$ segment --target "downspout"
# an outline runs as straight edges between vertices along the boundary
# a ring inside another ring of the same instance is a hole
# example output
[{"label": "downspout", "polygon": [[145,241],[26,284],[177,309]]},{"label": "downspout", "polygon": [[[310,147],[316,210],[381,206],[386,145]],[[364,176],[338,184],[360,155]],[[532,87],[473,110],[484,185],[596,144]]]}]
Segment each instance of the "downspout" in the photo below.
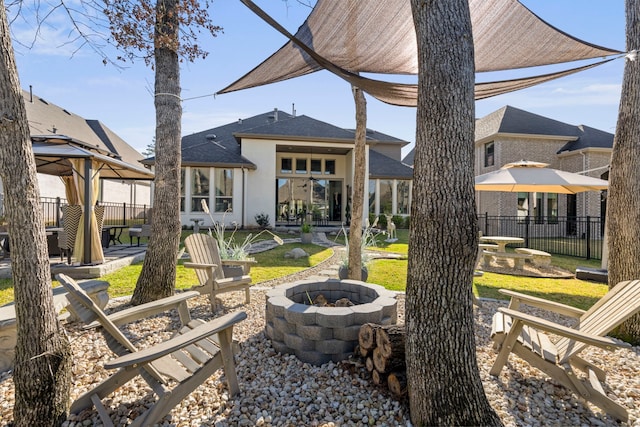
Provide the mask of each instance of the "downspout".
[{"label": "downspout", "polygon": [[245,225],[245,220],[246,214],[245,210],[246,192],[246,181],[245,168],[243,167],[241,168],[242,174],[242,199],[241,208],[242,212],[241,219],[241,229],[244,229]]}]

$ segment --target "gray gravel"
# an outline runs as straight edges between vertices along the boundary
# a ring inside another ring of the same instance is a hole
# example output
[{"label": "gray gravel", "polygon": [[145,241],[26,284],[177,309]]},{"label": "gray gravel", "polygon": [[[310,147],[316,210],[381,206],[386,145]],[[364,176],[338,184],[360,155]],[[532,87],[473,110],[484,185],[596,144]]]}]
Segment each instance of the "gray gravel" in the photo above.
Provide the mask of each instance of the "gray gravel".
[{"label": "gray gravel", "polygon": [[[239,292],[222,295],[225,311],[245,310],[249,317],[234,329],[234,337],[241,345],[236,359],[241,394],[230,398],[219,371],[169,413],[162,425],[171,426],[410,426],[407,401],[398,401],[384,389],[373,385],[366,370],[358,363],[331,363],[318,367],[302,363],[293,356],[276,353],[263,333],[264,325],[265,290],[281,281],[274,281],[253,287],[251,304],[243,305],[243,294]],[[485,391],[492,405],[506,426],[611,426],[619,424],[596,407],[586,403],[513,355],[498,379],[489,375],[488,371],[495,358],[489,337],[491,317],[502,302],[484,301],[482,307],[475,309],[476,321],[477,356]],[[611,395],[629,410],[631,422],[622,425],[640,426],[640,348],[635,348],[610,353],[600,349],[590,349],[584,352],[584,357],[606,368]],[[88,390],[108,375],[102,365],[112,357],[100,333],[81,329],[78,323],[70,323],[68,329],[73,347],[74,360],[72,398]],[[131,421],[127,416],[136,412],[137,406],[155,398],[142,380],[128,382],[111,396],[111,417],[115,425],[124,425]],[[176,323],[176,316],[159,316],[128,326],[126,333],[143,346],[166,338]],[[14,391],[11,373],[0,375],[0,415],[3,426],[11,421]],[[95,411],[91,410],[70,416],[65,426],[101,425]],[[207,297],[203,296],[189,302],[193,317],[212,318]],[[404,322],[404,295],[398,294],[399,321]],[[126,298],[110,301],[109,310],[117,309],[126,303]],[[317,274],[327,269],[327,263],[306,272],[301,276]],[[560,320],[553,316],[545,315],[549,320]]]}]

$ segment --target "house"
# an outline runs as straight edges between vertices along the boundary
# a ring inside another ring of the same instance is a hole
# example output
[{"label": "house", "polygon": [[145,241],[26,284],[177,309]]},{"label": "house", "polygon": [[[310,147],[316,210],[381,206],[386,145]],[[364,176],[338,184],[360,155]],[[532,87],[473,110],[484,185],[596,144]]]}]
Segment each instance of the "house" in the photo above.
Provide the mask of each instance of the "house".
[{"label": "house", "polygon": [[[38,179],[41,196],[44,200],[66,199],[65,185],[57,173],[63,167],[71,167],[67,159],[86,155],[106,161],[100,175],[111,179],[101,179],[98,200],[102,202],[125,203],[129,205],[150,205],[150,180],[154,176],[139,163],[144,157],[99,120],[88,120],[35,95],[30,91],[22,91],[38,170]],[[52,150],[57,151],[56,156],[52,156]],[[3,186],[0,182],[0,194]]]},{"label": "house", "polygon": [[[599,178],[607,179],[614,135],[610,133],[582,125],[575,126],[535,114],[510,106],[506,106],[476,121],[475,144],[475,176],[495,170],[508,163],[525,160],[547,163],[552,168]],[[477,213],[495,216],[526,216],[527,212],[540,224],[550,221],[555,222],[560,217],[603,217],[606,207],[606,192],[595,192],[591,191],[577,194],[546,194],[536,193],[529,204],[527,195],[523,193],[485,192],[476,192]]]},{"label": "house", "polygon": [[[228,224],[234,222],[243,227],[258,226],[256,216],[268,216],[270,225],[298,224],[304,219],[318,225],[338,225],[349,221],[352,203],[351,196],[353,183],[354,159],[353,155],[355,131],[338,127],[304,115],[289,114],[281,110],[276,110],[183,137],[182,142],[181,220],[183,225],[190,226],[199,223],[205,226],[211,225],[211,218],[203,210],[202,202],[206,201],[213,219]],[[369,190],[364,201],[375,214],[409,215],[410,207],[412,169],[401,162],[401,149],[409,142],[368,129],[366,139],[366,186]],[[149,157],[143,163],[153,165],[154,159]]]},{"label": "house", "polygon": [[[572,125],[506,105],[476,121],[474,149],[475,153],[474,171],[476,176],[496,170],[508,163],[524,160],[546,163],[552,168],[607,180],[614,135],[610,133],[582,125]],[[560,217],[565,217],[566,230],[561,233],[568,235],[575,234],[575,223],[570,219],[580,217],[604,218],[606,209],[606,191],[574,194],[553,194],[533,193],[530,200],[528,193],[488,192],[476,192],[477,214],[498,217],[532,217],[536,226],[547,224],[557,224]],[[413,168],[414,158],[414,149],[402,161]]]}]

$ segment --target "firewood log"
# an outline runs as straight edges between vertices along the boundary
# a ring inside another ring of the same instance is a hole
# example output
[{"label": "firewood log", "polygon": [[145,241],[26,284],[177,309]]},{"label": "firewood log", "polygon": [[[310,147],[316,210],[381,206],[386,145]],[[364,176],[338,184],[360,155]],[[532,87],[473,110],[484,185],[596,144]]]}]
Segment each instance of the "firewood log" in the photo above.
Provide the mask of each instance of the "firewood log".
[{"label": "firewood log", "polygon": [[404,352],[398,357],[391,357],[387,358],[382,355],[382,350],[380,347],[376,347],[373,351],[373,363],[374,367],[378,372],[383,373],[388,373],[394,371],[401,371],[406,369],[405,362]]},{"label": "firewood log", "polygon": [[373,360],[371,357],[367,357],[365,361],[365,365],[367,370],[370,372],[374,371],[374,365]]},{"label": "firewood log", "polygon": [[382,355],[386,358],[395,357],[399,357],[401,353],[403,358],[405,343],[405,329],[404,325],[388,325],[376,330],[376,346],[381,349]]},{"label": "firewood log", "polygon": [[387,384],[390,391],[396,396],[400,397],[406,394],[407,390],[407,385],[406,372],[392,372],[387,378]]},{"label": "firewood log", "polygon": [[374,384],[379,385],[384,385],[387,381],[387,375],[379,372],[377,370],[373,370],[372,373],[372,380]]},{"label": "firewood log", "polygon": [[371,350],[375,347],[376,343],[376,335],[375,337],[376,329],[381,326],[371,323],[366,323],[361,326],[359,332],[358,338],[360,347],[367,350]]}]

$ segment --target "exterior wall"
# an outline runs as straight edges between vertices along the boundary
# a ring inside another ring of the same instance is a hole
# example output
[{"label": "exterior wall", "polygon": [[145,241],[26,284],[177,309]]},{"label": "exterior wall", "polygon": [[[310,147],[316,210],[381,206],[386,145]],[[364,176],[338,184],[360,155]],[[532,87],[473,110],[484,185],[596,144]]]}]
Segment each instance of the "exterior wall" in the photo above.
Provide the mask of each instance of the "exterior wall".
[{"label": "exterior wall", "polygon": [[[101,180],[101,192],[100,201],[131,204],[136,205],[143,205],[150,206],[151,202],[151,181],[133,181],[129,180],[125,181],[105,180]],[[64,188],[63,190],[63,198],[64,196]]]},{"label": "exterior wall", "polygon": [[254,216],[261,213],[268,214],[271,224],[275,225],[276,181],[276,144],[283,141],[270,141],[247,139],[242,139],[242,155],[256,165],[256,170],[250,170],[246,172],[246,184],[245,188],[246,192],[244,205],[245,209],[244,220],[243,224],[246,226],[257,226]]},{"label": "exterior wall", "polygon": [[402,161],[402,156],[401,151],[402,147],[398,144],[391,144],[377,143],[370,146],[370,149],[389,157],[398,161]]}]

